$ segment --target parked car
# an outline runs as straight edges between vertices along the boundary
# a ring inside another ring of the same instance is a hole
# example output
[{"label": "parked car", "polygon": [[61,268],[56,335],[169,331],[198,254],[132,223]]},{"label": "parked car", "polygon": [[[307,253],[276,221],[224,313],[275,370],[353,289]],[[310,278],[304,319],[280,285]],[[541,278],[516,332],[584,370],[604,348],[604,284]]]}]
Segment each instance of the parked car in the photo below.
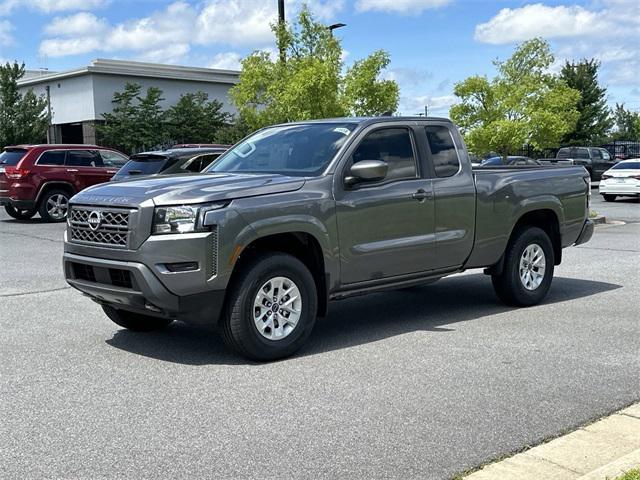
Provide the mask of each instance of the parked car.
[{"label": "parked car", "polygon": [[608,170],[603,174],[599,186],[599,193],[603,196],[605,201],[614,201],[619,196],[631,196],[640,197],[640,159],[633,159],[631,160],[624,160],[618,163]]},{"label": "parked car", "polygon": [[538,166],[542,164],[534,159],[528,157],[522,156],[508,156],[505,164],[501,156],[496,156],[483,160],[480,164],[480,166],[499,166],[508,165],[531,166]]},{"label": "parked car", "polygon": [[207,148],[201,147],[199,148],[174,148],[169,150],[145,152],[132,155],[127,163],[112,177],[112,181],[118,181],[126,179],[134,175],[162,175],[182,173],[198,173],[208,166],[222,154],[227,150],[223,147]]},{"label": "parked car", "polygon": [[208,144],[190,143],[185,144],[177,144],[172,146],[171,149],[184,148],[213,148],[222,149],[225,151],[233,145],[221,144],[214,143]]},{"label": "parked car", "polygon": [[105,184],[84,191],[73,198],[64,247],[64,270],[68,283],[100,304],[107,316],[119,326],[138,331],[158,330],[175,320],[218,326],[227,345],[250,359],[270,360],[290,355],[300,348],[311,333],[317,316],[326,316],[329,300],[422,284],[467,269],[485,267],[499,298],[508,305],[529,306],[542,301],[551,285],[555,265],[561,264],[563,247],[587,242],[593,234],[593,223],[588,219],[590,190],[588,174],[583,167],[515,169],[506,167],[472,170],[462,136],[448,119],[380,117],[322,120],[279,125],[262,129],[232,148],[202,174],[159,177]]},{"label": "parked car", "polygon": [[584,166],[589,173],[592,181],[599,181],[603,172],[615,165],[616,161],[605,148],[595,147],[564,147],[559,149],[556,155],[556,159],[561,160],[571,160],[574,165]]},{"label": "parked car", "polygon": [[51,144],[49,145],[22,145],[5,147],[0,156],[0,205],[4,205],[6,211],[11,217],[23,220],[31,218],[38,212],[45,221],[56,222],[65,220],[67,212],[69,199],[75,194],[90,186],[108,181],[117,170],[128,161],[128,157],[120,152],[108,148],[90,145]]}]

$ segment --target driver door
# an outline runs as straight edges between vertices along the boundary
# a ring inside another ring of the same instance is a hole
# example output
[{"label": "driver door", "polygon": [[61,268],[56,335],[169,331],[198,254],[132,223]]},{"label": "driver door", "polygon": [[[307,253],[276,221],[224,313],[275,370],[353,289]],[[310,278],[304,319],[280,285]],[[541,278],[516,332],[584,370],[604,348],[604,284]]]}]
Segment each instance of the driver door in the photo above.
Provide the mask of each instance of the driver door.
[{"label": "driver door", "polygon": [[[430,270],[435,253],[434,204],[431,180],[421,175],[413,129],[394,126],[370,129],[352,149],[345,166],[340,171],[342,176],[336,191],[336,203],[340,250],[341,274],[341,284],[350,284],[405,275]],[[352,164],[364,160],[382,160],[388,164],[388,171],[385,179],[375,182],[362,182],[350,187],[346,187],[343,180]]]}]

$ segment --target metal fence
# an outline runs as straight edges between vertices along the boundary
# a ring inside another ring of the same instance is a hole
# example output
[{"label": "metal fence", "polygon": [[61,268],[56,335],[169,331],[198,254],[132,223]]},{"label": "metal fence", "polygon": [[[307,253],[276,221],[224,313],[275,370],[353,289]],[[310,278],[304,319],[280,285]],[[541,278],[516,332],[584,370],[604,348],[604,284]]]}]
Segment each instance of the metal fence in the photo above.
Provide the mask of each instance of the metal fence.
[{"label": "metal fence", "polygon": [[[586,145],[584,146],[604,148],[609,151],[612,157],[620,159],[633,158],[640,158],[640,141],[615,141],[606,144],[590,145]],[[536,159],[541,158],[554,158],[559,150],[562,146],[541,150],[537,149],[530,145],[528,145],[511,153],[511,155],[518,156],[524,156]]]}]

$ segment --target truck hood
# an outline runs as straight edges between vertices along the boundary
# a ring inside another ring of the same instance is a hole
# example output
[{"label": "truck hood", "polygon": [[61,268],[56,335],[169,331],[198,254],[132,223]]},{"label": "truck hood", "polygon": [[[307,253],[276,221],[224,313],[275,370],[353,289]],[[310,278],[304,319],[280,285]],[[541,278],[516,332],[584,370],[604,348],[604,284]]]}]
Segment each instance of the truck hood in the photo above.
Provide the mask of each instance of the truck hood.
[{"label": "truck hood", "polygon": [[165,205],[192,204],[229,200],[246,197],[287,192],[300,189],[305,183],[305,178],[271,174],[245,174],[219,173],[217,174],[191,174],[160,176],[114,182],[98,185],[82,191],[73,198],[73,203],[105,204],[127,206],[136,206],[149,199],[157,206]]}]

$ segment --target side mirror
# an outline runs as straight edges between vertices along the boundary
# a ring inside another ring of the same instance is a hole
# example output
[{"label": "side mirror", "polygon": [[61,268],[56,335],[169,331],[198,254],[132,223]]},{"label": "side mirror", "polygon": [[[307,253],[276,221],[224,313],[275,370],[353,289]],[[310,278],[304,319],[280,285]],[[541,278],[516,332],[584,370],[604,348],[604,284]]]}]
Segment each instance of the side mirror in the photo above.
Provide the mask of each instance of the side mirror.
[{"label": "side mirror", "polygon": [[378,160],[365,160],[354,163],[351,167],[345,179],[345,184],[348,186],[352,186],[360,182],[370,182],[382,180],[386,177],[388,170],[388,165],[386,162]]}]

